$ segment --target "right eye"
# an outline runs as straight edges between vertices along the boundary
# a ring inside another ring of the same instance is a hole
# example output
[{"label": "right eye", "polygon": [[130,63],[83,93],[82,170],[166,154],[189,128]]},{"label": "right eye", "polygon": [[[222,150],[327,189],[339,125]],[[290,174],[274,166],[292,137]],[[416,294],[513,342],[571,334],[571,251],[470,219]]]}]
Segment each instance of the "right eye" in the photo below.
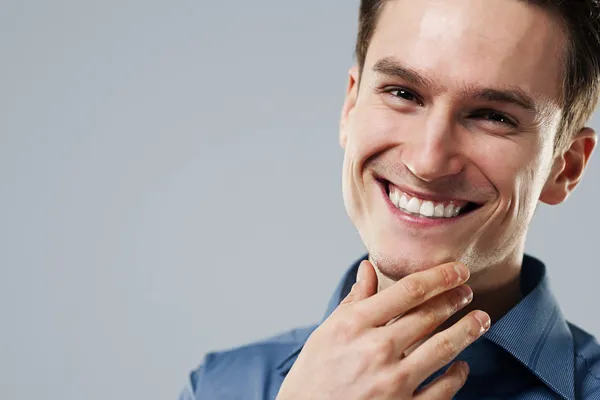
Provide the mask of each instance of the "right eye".
[{"label": "right eye", "polygon": [[394,87],[385,90],[385,94],[386,93],[398,100],[406,101],[416,103],[419,105],[422,105],[422,103],[417,95],[411,91],[407,89],[398,87]]}]

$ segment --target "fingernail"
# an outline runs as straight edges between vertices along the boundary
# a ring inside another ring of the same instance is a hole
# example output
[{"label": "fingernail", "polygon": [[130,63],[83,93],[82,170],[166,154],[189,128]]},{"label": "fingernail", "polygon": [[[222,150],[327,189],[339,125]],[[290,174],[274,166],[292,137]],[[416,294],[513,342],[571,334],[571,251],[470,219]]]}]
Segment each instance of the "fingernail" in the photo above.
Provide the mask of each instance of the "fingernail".
[{"label": "fingernail", "polygon": [[488,330],[491,324],[491,322],[490,318],[488,314],[482,311],[476,311],[474,315],[476,319],[480,322],[482,329],[481,331],[482,333]]},{"label": "fingernail", "polygon": [[364,277],[364,261],[359,264],[359,265],[357,273],[357,277],[356,281],[357,283],[361,281]]},{"label": "fingernail", "polygon": [[463,371],[465,379],[469,374],[470,372],[470,367],[468,363],[463,361],[461,363],[461,367]]},{"label": "fingernail", "polygon": [[473,293],[470,287],[466,285],[463,285],[459,287],[459,288],[461,295],[462,295],[464,304],[468,303],[472,300],[473,296]]},{"label": "fingernail", "polygon": [[459,281],[465,280],[468,275],[469,271],[468,270],[463,264],[459,263],[458,263],[454,265],[454,268],[459,277]]}]

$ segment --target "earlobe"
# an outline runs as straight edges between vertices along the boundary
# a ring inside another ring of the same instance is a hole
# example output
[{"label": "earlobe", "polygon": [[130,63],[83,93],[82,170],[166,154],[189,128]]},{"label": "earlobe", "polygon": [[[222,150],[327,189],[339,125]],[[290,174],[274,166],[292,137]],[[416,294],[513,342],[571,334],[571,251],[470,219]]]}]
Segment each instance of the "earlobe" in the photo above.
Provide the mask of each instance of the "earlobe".
[{"label": "earlobe", "polygon": [[339,136],[340,146],[345,149],[347,143],[349,128],[351,116],[357,100],[359,76],[358,75],[358,67],[355,66],[350,69],[348,76],[348,84],[346,90],[345,100],[341,111],[340,128]]},{"label": "earlobe", "polygon": [[581,130],[572,140],[569,146],[565,152],[556,156],[550,175],[543,189],[539,200],[550,205],[562,203],[575,188],[581,180],[586,167],[597,142],[597,135],[593,129],[586,127]]}]

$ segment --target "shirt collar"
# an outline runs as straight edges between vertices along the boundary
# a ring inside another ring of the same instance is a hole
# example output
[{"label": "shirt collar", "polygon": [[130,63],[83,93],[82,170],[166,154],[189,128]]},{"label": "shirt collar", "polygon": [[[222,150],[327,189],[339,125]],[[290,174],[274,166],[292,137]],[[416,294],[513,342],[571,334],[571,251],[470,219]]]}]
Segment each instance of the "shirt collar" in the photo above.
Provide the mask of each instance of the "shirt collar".
[{"label": "shirt collar", "polygon": [[525,255],[521,275],[521,282],[522,290],[525,296],[518,304],[492,326],[484,337],[493,342],[508,352],[525,366],[550,388],[565,399],[571,400],[575,398],[574,389],[574,348],[572,335],[566,320],[560,309],[557,301],[551,291],[549,278],[544,264],[535,258]]},{"label": "shirt collar", "polygon": [[[524,298],[502,318],[494,323],[484,337],[499,346],[518,360],[551,389],[565,399],[574,400],[574,350],[571,332],[554,296],[551,291],[550,284],[545,265],[535,258],[525,255],[522,264],[521,285]],[[330,316],[350,290],[355,281],[358,267],[363,260],[368,259],[367,254],[354,263],[346,272],[333,293],[321,323]],[[311,329],[285,357],[276,369],[283,375],[287,374],[291,368],[312,330]]]}]

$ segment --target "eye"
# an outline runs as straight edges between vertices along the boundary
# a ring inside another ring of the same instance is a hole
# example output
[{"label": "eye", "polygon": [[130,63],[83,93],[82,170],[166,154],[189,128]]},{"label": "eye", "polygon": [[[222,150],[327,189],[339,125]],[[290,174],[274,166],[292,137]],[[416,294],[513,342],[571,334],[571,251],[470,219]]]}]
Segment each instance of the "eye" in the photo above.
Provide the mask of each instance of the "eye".
[{"label": "eye", "polygon": [[502,113],[491,110],[482,110],[473,114],[472,117],[477,118],[497,124],[506,125],[512,127],[517,127],[517,123],[511,118]]},{"label": "eye", "polygon": [[384,90],[385,94],[386,93],[397,99],[403,100],[416,103],[422,105],[421,101],[417,95],[411,91],[404,88],[394,87]]}]

